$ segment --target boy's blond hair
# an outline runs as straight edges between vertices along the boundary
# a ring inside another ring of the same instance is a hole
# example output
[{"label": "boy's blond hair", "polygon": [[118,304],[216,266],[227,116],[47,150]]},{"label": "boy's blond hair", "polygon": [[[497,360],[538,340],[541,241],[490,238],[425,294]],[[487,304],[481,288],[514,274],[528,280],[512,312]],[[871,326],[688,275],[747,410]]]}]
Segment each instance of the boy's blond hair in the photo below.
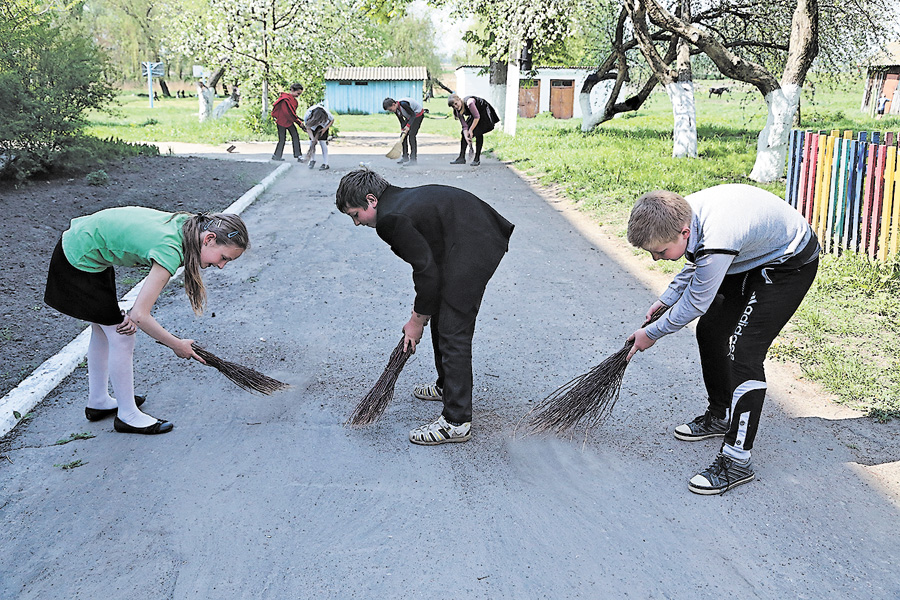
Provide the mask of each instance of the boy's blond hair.
[{"label": "boy's blond hair", "polygon": [[677,238],[685,226],[689,226],[692,215],[692,210],[685,198],[674,192],[663,190],[656,190],[645,194],[636,201],[631,213],[628,224],[627,239],[633,246],[645,249],[654,244],[667,243]]}]

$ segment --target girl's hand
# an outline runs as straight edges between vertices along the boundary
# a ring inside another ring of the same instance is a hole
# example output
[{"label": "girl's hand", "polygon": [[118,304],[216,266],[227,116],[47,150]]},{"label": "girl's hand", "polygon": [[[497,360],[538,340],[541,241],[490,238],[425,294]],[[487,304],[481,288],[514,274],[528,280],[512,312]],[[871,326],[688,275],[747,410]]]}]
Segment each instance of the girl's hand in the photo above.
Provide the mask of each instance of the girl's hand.
[{"label": "girl's hand", "polygon": [[188,359],[192,358],[203,364],[207,364],[193,349],[192,345],[195,341],[191,339],[178,339],[172,347],[173,352],[180,358]]},{"label": "girl's hand", "polygon": [[132,321],[127,313],[124,313],[124,320],[120,324],[116,326],[116,332],[121,335],[134,335],[137,330],[137,325]]}]

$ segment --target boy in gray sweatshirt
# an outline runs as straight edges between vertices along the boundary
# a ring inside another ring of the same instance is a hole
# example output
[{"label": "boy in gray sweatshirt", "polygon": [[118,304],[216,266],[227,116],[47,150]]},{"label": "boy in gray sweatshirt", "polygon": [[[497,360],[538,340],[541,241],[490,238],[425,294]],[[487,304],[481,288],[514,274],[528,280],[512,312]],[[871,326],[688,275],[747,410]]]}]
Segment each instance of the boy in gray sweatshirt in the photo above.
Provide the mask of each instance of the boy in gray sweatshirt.
[{"label": "boy in gray sweatshirt", "polygon": [[649,252],[654,260],[677,260],[684,256],[689,261],[647,313],[646,320],[660,307],[668,307],[658,321],[643,327],[628,337],[635,342],[628,359],[652,346],[659,338],[679,330],[698,317],[696,330],[703,378],[709,396],[707,412],[688,423],[675,427],[674,436],[686,442],[724,436],[724,444],[712,465],[689,480],[689,490],[699,494],[719,494],[755,478],[750,459],[766,391],[766,383],[763,363],[769,346],[802,302],[816,275],[820,249],[816,236],[801,214],[773,193],[745,184],[726,184],[702,190],[685,198],[671,191],[652,191],[638,199],[629,218],[628,242]]}]

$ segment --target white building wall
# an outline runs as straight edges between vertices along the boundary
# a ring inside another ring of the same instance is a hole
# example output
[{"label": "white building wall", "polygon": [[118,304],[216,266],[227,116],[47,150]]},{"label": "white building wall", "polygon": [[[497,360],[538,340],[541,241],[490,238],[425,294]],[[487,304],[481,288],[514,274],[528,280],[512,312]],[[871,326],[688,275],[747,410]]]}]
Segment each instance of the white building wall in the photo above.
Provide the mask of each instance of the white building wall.
[{"label": "white building wall", "polygon": [[[578,97],[586,78],[592,73],[592,69],[554,68],[546,67],[538,70],[535,79],[540,80],[539,112],[550,112],[550,81],[560,79],[574,81],[574,91],[573,118],[579,119],[583,116]],[[461,96],[475,95],[485,98],[490,98],[489,74],[478,75],[481,67],[464,66],[457,69],[457,93]],[[591,93],[591,103],[595,110],[599,110],[605,102],[612,85],[602,85],[609,82],[601,82],[594,86]]]}]

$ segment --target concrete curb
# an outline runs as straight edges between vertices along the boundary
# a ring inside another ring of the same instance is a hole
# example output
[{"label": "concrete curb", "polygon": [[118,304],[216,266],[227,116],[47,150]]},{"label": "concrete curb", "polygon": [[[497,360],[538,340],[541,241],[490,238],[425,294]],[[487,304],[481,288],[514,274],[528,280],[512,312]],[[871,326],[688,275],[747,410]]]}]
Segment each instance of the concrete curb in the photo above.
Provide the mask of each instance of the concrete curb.
[{"label": "concrete curb", "polygon": [[[30,411],[50,393],[64,378],[68,376],[85,357],[90,339],[90,325],[58,353],[45,361],[30,375],[0,400],[0,436],[4,436],[18,424],[19,420],[14,416],[14,411],[24,415]],[[249,206],[282,175],[293,167],[290,163],[280,166],[223,211],[227,213],[239,214]],[[124,310],[131,309],[144,282],[141,281],[125,295],[119,303]],[[176,280],[182,275],[181,267],[169,281]]]}]

